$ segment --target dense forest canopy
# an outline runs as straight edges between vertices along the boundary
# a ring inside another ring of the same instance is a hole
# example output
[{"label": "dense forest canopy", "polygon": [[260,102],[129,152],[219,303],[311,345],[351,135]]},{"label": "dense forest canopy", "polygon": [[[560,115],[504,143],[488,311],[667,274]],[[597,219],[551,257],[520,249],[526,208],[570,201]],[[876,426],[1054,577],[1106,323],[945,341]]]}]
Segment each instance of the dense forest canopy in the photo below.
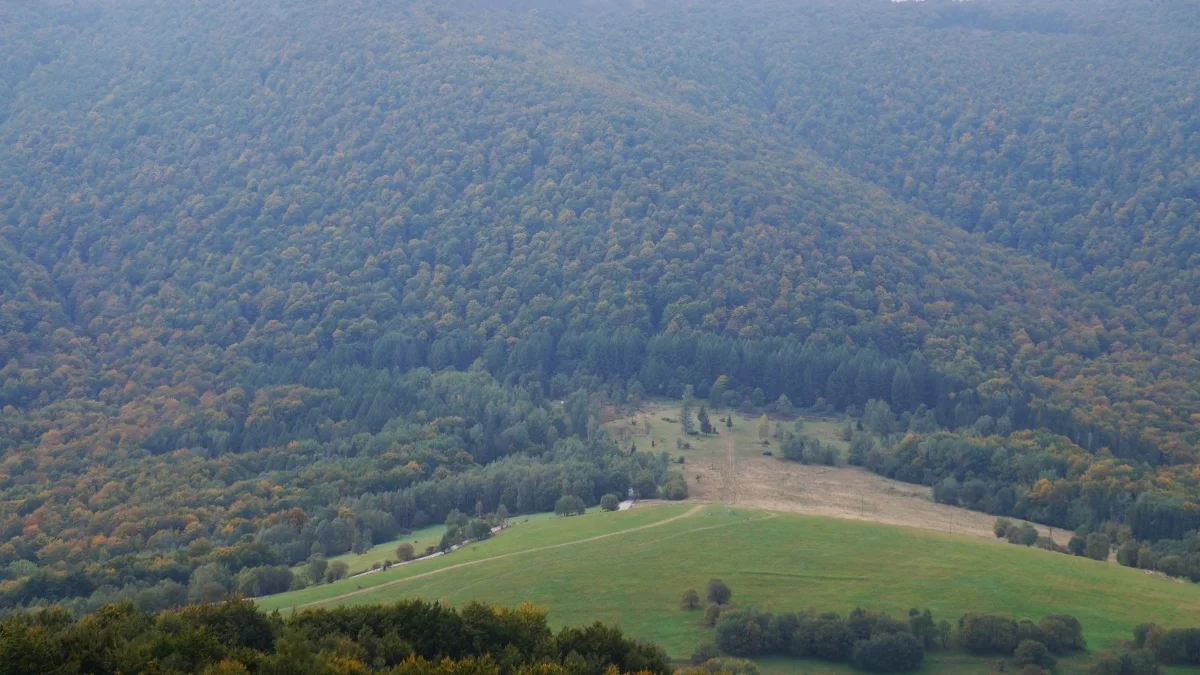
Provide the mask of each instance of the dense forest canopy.
[{"label": "dense forest canopy", "polygon": [[624,673],[664,675],[672,670],[661,647],[625,637],[619,628],[600,623],[551,631],[545,610],[527,604],[510,610],[471,602],[458,610],[419,600],[404,601],[388,606],[309,610],[286,617],[260,611],[248,600],[232,600],[151,615],[127,604],[110,604],[78,622],[60,609],[51,609],[0,621],[0,660],[9,671],[32,674],[103,673],[341,675],[381,672],[396,675],[588,675]]},{"label": "dense forest canopy", "polygon": [[[600,404],[693,390],[704,397],[722,375],[732,403],[785,394],[799,405],[858,410],[874,398],[953,430],[1003,418],[1008,428],[979,452],[1034,457],[1020,471],[963,464],[919,473],[882,460],[877,469],[922,482],[986,474],[1029,502],[1043,479],[1071,501],[1103,480],[1105,498],[1080,519],[1129,519],[1126,506],[1154,494],[1147,534],[1177,537],[1199,520],[1200,310],[1190,301],[1200,285],[1200,55],[1191,46],[1200,18],[1186,2],[924,2],[483,2],[358,1],[340,3],[59,1],[0,6],[0,489],[0,592],[6,605],[90,597],[83,609],[124,593],[157,610],[216,578],[228,590],[241,570],[282,566],[380,541],[451,513],[547,510],[565,493],[593,504],[605,493],[668,483],[666,457],[623,455],[595,426]],[[1032,509],[1074,527],[1067,508]]]}]

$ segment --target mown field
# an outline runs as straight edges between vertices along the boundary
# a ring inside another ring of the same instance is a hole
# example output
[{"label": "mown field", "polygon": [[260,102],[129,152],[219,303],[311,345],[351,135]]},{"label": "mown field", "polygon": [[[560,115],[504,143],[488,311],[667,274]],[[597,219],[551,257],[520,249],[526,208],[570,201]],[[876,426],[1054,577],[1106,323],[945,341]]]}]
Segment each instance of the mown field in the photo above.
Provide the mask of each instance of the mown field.
[{"label": "mown field", "polygon": [[[261,599],[263,608],[284,610],[299,606],[378,603],[414,596],[460,604],[474,599],[507,605],[528,601],[549,608],[553,624],[583,624],[597,619],[617,623],[630,633],[662,644],[673,657],[684,657],[709,632],[700,625],[700,613],[680,611],[678,597],[688,587],[702,589],[709,578],[720,577],[732,587],[734,604],[784,611],[811,608],[844,612],[858,605],[900,614],[912,607],[929,607],[938,619],[953,619],[970,610],[1037,618],[1053,613],[1069,613],[1082,620],[1090,646],[1096,651],[1126,638],[1135,624],[1151,620],[1167,625],[1192,625],[1200,615],[1200,586],[1166,580],[1124,567],[991,541],[869,523],[705,505],[671,505],[532,522],[453,554],[365,577]],[[986,672],[994,662],[951,655],[931,659],[926,673]],[[773,673],[830,673],[850,671],[820,663],[770,659],[762,665]],[[1064,673],[1079,670],[1082,660],[1062,664]]]}]

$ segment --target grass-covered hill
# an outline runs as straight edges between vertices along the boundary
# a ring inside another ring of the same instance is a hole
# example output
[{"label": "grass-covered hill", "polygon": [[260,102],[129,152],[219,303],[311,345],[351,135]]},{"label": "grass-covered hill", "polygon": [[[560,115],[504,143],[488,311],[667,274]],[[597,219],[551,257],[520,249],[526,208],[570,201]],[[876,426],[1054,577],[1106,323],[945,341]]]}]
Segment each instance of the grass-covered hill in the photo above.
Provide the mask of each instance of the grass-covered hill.
[{"label": "grass-covered hill", "polygon": [[[967,611],[1037,618],[1052,614],[1072,614],[1080,620],[1093,653],[1128,639],[1134,626],[1151,620],[1164,625],[1186,625],[1200,608],[1200,587],[1114,565],[979,539],[860,522],[705,505],[652,507],[527,523],[452,554],[374,574],[260,599],[260,608],[281,609],[392,602],[400,598],[417,597],[459,605],[474,600],[513,605],[528,601],[549,608],[553,625],[569,625],[596,618],[619,624],[627,634],[661,643],[673,657],[685,658],[711,631],[701,625],[703,612],[680,610],[680,596],[688,587],[702,590],[710,578],[720,578],[732,588],[734,606],[782,611],[810,610],[843,612],[861,606],[905,617],[910,607],[929,607],[937,617],[955,621]],[[942,665],[935,654],[930,672],[987,672],[991,661],[946,655]]]}]

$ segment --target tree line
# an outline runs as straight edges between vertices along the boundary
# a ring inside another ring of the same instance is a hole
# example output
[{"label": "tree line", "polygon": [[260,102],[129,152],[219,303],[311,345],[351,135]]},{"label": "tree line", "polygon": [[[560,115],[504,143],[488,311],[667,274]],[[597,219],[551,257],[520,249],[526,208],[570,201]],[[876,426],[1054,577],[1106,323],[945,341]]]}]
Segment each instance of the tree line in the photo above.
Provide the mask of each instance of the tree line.
[{"label": "tree line", "polygon": [[[743,658],[772,655],[846,663],[860,670],[871,672],[908,672],[921,668],[926,651],[957,649],[976,656],[996,656],[1008,658],[1018,667],[1036,666],[1038,672],[1054,668],[1056,657],[1086,650],[1081,623],[1069,615],[1050,615],[1039,621],[978,613],[966,613],[955,623],[936,621],[930,609],[911,609],[906,617],[896,619],[883,612],[857,608],[844,617],[835,612],[764,612],[752,609],[738,609],[731,606],[732,590],[718,578],[709,581],[703,623],[714,628],[712,641],[698,644],[691,660],[702,664],[722,654]],[[685,610],[699,609],[699,595],[691,588],[682,595],[681,607]]]},{"label": "tree line", "polygon": [[551,631],[544,610],[528,605],[510,609],[472,603],[458,609],[414,599],[387,605],[307,610],[285,617],[257,609],[250,601],[235,599],[159,613],[144,612],[127,603],[106,605],[80,620],[58,608],[13,616],[0,622],[0,662],[30,675],[76,673],[202,673],[206,675],[274,674],[339,675],[376,672],[394,675],[600,675],[613,672],[664,675],[672,671],[662,648],[624,636],[619,628],[600,623]]},{"label": "tree line", "polygon": [[[365,407],[322,389],[284,394],[288,415],[249,409],[255,425],[273,435],[269,448],[246,452],[168,451],[150,455],[127,471],[125,480],[100,485],[86,506],[77,497],[29,498],[0,521],[8,539],[0,549],[1,604],[10,609],[56,602],[82,613],[114,601],[129,600],[149,612],[193,602],[215,601],[232,593],[255,597],[326,580],[333,569],[326,567],[318,574],[292,574],[291,567],[352,552],[359,553],[407,532],[447,521],[454,513],[481,519],[497,513],[551,512],[565,495],[594,507],[605,494],[657,496],[663,485],[677,485],[664,454],[622,452],[597,426],[595,401],[580,391],[560,405],[544,399],[537,403],[520,387],[503,388],[485,373],[432,373],[422,369],[387,381],[379,393],[388,396],[390,421],[374,433],[329,424],[336,407]],[[193,477],[188,486],[167,491],[170,484],[148,478],[166,470]],[[71,514],[82,507],[95,515],[80,532]],[[667,496],[686,497],[673,487]],[[86,533],[87,547],[77,540]]]}]

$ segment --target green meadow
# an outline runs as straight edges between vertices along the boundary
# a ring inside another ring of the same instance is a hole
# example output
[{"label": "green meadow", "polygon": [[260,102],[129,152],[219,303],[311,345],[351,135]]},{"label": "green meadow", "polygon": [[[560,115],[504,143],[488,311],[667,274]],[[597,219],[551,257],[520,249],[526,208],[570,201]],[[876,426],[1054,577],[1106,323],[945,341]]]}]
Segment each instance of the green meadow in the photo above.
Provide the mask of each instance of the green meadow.
[{"label": "green meadow", "polygon": [[[870,523],[702,505],[673,505],[534,521],[446,556],[363,577],[260,599],[265,609],[389,602],[413,596],[459,604],[474,600],[510,605],[528,601],[547,608],[553,625],[579,625],[599,619],[621,625],[629,633],[662,644],[674,658],[684,658],[709,631],[700,625],[701,613],[678,609],[680,593],[690,587],[702,591],[708,578],[721,578],[733,588],[733,604],[781,611],[808,609],[845,612],[859,605],[900,615],[912,607],[930,607],[936,618],[954,620],[969,610],[1035,618],[1063,612],[1080,618],[1092,651],[1118,645],[1138,622],[1156,621],[1165,625],[1193,625],[1200,616],[1200,586],[1172,581],[1120,566],[992,541]],[[933,655],[925,672],[985,672],[992,662],[953,655]],[[849,670],[815,662],[767,659],[761,665],[771,673],[835,673]],[[1083,659],[1063,663],[1063,672],[1074,672]]]},{"label": "green meadow", "polygon": [[[683,434],[680,422],[681,408],[679,401],[669,401],[664,399],[650,403],[631,415],[607,422],[604,426],[625,448],[634,443],[640,451],[665,451],[690,461],[722,459],[726,456],[725,441],[732,438],[738,456],[749,457],[760,456],[764,450],[779,453],[779,443],[775,435],[777,430],[791,430],[797,416],[769,415],[768,446],[762,446],[758,433],[761,413],[745,413],[727,408],[709,411],[711,423],[717,428],[717,434],[709,436]],[[801,415],[805,434],[845,452],[849,445],[842,438],[844,422],[832,418]],[[698,403],[692,410],[693,421],[697,429],[696,414],[699,409]],[[733,426],[729,427],[721,420],[732,415]]]}]

